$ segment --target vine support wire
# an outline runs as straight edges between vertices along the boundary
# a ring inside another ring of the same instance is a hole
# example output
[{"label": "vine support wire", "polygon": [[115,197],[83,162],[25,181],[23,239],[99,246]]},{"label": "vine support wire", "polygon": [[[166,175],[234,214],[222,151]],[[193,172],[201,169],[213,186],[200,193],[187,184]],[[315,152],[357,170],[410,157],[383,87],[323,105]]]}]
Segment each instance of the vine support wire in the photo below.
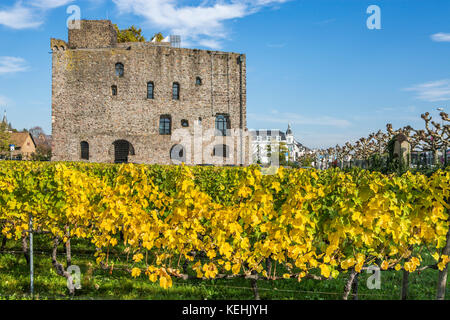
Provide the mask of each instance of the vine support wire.
[{"label": "vine support wire", "polygon": [[29,246],[30,270],[30,291],[31,297],[33,297],[34,291],[34,272],[33,253],[33,221],[31,213],[29,216]]}]

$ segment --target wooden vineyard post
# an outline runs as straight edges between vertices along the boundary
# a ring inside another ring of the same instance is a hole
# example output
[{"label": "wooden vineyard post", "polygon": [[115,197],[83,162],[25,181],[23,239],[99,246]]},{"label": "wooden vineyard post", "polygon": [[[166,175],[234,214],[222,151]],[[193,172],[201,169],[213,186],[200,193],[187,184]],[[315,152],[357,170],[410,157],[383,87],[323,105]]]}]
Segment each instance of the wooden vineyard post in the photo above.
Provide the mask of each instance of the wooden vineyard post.
[{"label": "wooden vineyard post", "polygon": [[[439,272],[437,288],[437,292],[436,299],[439,300],[444,300],[447,280],[448,268],[448,263],[443,270]],[[446,237],[446,245],[442,251],[442,255],[450,255],[450,226]],[[448,221],[450,222],[450,217]]]}]

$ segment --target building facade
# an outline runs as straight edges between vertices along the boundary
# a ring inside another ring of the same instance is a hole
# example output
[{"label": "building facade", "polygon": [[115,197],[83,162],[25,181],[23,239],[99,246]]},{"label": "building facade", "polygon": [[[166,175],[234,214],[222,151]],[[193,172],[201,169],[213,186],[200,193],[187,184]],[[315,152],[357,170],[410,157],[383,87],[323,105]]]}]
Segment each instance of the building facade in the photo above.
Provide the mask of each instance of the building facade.
[{"label": "building facade", "polygon": [[170,43],[141,42],[129,43],[118,43],[116,32],[110,20],[82,20],[79,29],[68,29],[68,42],[51,38],[52,58],[52,161],[124,162],[169,164],[183,162],[190,164],[248,164],[249,144],[246,140],[246,55],[235,53],[171,47]]},{"label": "building facade", "polygon": [[36,151],[36,144],[32,136],[29,132],[10,132],[10,144],[14,145],[14,150],[11,154],[12,158],[15,159],[31,160],[33,155]]},{"label": "building facade", "polygon": [[267,130],[268,129],[250,130],[250,134],[252,137],[252,158],[254,163],[269,164],[272,153],[277,148],[275,147],[278,143],[278,150],[281,150],[283,145],[287,148],[287,152],[285,153],[286,161],[296,162],[300,157],[310,150],[296,140],[291,129],[290,123],[285,133],[277,129]]}]

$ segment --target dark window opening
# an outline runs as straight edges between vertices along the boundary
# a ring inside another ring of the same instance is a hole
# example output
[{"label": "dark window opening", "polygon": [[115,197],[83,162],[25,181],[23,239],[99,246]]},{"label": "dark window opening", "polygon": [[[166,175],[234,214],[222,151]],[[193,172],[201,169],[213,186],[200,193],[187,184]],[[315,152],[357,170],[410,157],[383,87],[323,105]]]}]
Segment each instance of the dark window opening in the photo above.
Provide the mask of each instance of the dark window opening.
[{"label": "dark window opening", "polygon": [[172,94],[173,96],[173,100],[179,100],[180,93],[179,95],[180,88],[180,85],[177,83],[173,83],[173,90]]},{"label": "dark window opening", "polygon": [[128,161],[128,156],[130,155],[134,155],[135,153],[132,144],[125,140],[118,140],[113,143],[114,147],[115,164],[116,163],[127,163]]},{"label": "dark window opening", "polygon": [[184,127],[188,127],[189,125],[189,124],[188,120],[184,119],[182,120],[181,121],[181,126]]},{"label": "dark window opening", "polygon": [[114,85],[111,87],[112,93],[113,96],[117,96],[117,90],[118,92],[117,87],[118,86]]},{"label": "dark window opening", "polygon": [[147,85],[147,99],[154,99],[154,86],[153,82],[148,82]]},{"label": "dark window opening", "polygon": [[159,131],[160,135],[170,135],[171,133],[171,117],[168,115],[163,115],[161,116],[160,117],[160,122]]},{"label": "dark window opening", "polygon": [[213,152],[213,156],[226,158],[227,157],[229,156],[229,148],[228,146],[224,144],[222,144],[214,146]]},{"label": "dark window opening", "polygon": [[81,154],[81,159],[85,160],[89,160],[89,146],[88,142],[84,141],[83,140],[80,144]]},{"label": "dark window opening", "polygon": [[202,85],[202,79],[200,77],[196,77],[196,85]]},{"label": "dark window opening", "polygon": [[117,63],[115,66],[115,68],[116,76],[123,77],[124,73],[124,65],[121,63]]},{"label": "dark window opening", "polygon": [[227,134],[227,130],[230,129],[230,124],[229,117],[226,115],[217,115],[216,118],[215,122],[216,134],[219,135],[226,136]]}]

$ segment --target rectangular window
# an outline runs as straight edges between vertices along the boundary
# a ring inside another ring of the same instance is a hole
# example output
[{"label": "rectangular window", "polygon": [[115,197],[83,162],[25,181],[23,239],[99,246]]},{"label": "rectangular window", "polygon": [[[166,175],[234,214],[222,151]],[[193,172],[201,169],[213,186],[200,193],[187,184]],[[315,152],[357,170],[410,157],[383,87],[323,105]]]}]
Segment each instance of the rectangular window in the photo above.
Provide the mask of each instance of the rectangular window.
[{"label": "rectangular window", "polygon": [[170,135],[171,133],[171,120],[170,116],[161,116],[160,118],[160,122],[159,131],[160,135]]},{"label": "rectangular window", "polygon": [[178,83],[173,83],[173,100],[179,100],[179,91],[180,87]]},{"label": "rectangular window", "polygon": [[147,85],[147,99],[154,99],[154,86],[153,82],[149,82]]}]

